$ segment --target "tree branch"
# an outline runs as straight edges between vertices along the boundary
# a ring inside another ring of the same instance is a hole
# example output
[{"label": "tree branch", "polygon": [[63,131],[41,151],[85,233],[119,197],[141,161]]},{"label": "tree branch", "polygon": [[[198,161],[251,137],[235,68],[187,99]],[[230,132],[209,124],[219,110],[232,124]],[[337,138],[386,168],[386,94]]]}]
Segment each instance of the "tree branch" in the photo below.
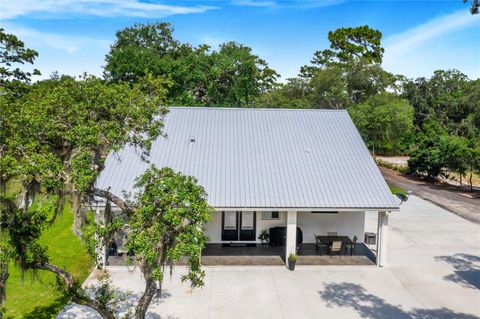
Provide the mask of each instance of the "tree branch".
[{"label": "tree branch", "polygon": [[75,303],[89,307],[93,309],[99,313],[104,319],[116,319],[115,317],[107,308],[100,304],[95,300],[89,298],[85,299],[84,298],[74,297],[73,300]]},{"label": "tree branch", "polygon": [[73,276],[68,272],[55,265],[48,263],[44,263],[31,267],[35,269],[46,270],[54,273],[63,280],[69,290],[73,293],[72,297],[72,301],[80,305],[83,305],[91,308],[98,312],[104,319],[116,319],[113,313],[103,305],[98,302],[94,299],[88,296],[88,294],[80,293],[75,286],[75,280]]},{"label": "tree branch", "polygon": [[133,214],[133,209],[130,207],[128,205],[124,200],[110,192],[106,190],[103,190],[95,188],[94,191],[94,195],[100,197],[104,198],[112,202],[125,213],[129,215]]},{"label": "tree branch", "polygon": [[71,274],[57,266],[47,263],[42,263],[44,264],[40,264],[33,267],[31,267],[35,269],[46,270],[54,273],[63,280],[68,288],[70,289],[74,287],[75,282],[74,278]]}]

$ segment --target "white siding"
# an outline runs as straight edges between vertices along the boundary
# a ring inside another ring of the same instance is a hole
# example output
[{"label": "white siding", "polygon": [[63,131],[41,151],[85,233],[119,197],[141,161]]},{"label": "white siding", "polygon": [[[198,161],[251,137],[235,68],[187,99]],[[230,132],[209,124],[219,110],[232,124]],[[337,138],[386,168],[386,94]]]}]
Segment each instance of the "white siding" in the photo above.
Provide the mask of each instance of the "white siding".
[{"label": "white siding", "polygon": [[209,237],[209,242],[213,243],[217,243],[221,242],[221,236],[222,216],[222,212],[218,211],[216,211],[212,214],[212,218],[210,222],[206,224],[204,228],[205,230],[205,235]]},{"label": "white siding", "polygon": [[[297,217],[297,225],[303,231],[303,243],[314,243],[314,234],[321,235],[325,235],[331,231],[335,231],[340,235],[345,235],[351,238],[356,235],[360,241],[363,240],[365,221],[365,212],[341,212],[337,214],[325,214],[306,212],[298,212]],[[211,222],[205,225],[205,233],[210,239],[210,243],[221,243],[222,211],[217,211],[213,213]],[[279,212],[279,220],[261,220],[261,212],[257,212],[256,219],[256,241],[259,242],[258,236],[262,230],[267,230],[272,227],[281,226],[286,226],[286,212]]]}]

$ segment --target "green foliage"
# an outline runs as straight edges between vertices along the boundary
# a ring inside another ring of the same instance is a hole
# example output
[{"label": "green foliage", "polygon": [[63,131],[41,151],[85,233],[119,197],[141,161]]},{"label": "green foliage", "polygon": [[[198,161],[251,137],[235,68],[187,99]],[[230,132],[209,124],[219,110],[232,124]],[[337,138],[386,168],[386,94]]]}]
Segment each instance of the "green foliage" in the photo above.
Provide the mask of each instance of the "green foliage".
[{"label": "green foliage", "polygon": [[295,262],[297,260],[298,256],[294,253],[290,253],[288,257],[288,260],[292,262]]},{"label": "green foliage", "polygon": [[270,69],[265,61],[253,54],[251,48],[245,46],[234,42],[229,42],[221,44],[218,52],[214,51],[211,55],[212,64],[208,74],[211,78],[207,87],[207,105],[220,106],[235,106],[239,107],[252,105],[254,101],[260,94],[265,92],[274,85],[275,80],[278,75],[274,70]]},{"label": "green foliage", "polygon": [[391,93],[381,93],[370,98],[363,103],[350,107],[348,110],[351,117],[368,146],[377,153],[394,154],[400,154],[405,152],[408,147],[406,143],[413,132],[413,109],[407,100],[401,99]]},{"label": "green foliage", "polygon": [[268,231],[266,230],[262,230],[258,237],[262,242],[267,241],[270,237],[270,235]]},{"label": "green foliage", "polygon": [[99,247],[107,246],[110,241],[118,230],[125,226],[125,219],[118,217],[114,217],[109,222],[98,223],[91,219],[87,219],[87,223],[83,228],[82,238],[85,245],[88,253],[96,262],[97,267],[102,267],[102,259],[99,255]]},{"label": "green foliage", "polygon": [[253,54],[251,49],[243,45],[233,42],[222,43],[218,51],[210,51],[209,45],[201,45],[197,47],[182,43],[173,38],[173,27],[167,23],[154,23],[150,24],[137,24],[117,32],[117,39],[106,58],[105,77],[109,80],[114,82],[125,81],[135,83],[147,74],[170,79],[172,83],[167,95],[169,103],[176,105],[248,106],[253,104],[254,100],[263,92],[272,87],[278,74],[268,66],[266,62]]},{"label": "green foliage", "polygon": [[464,137],[450,134],[437,122],[433,120],[430,120],[424,124],[424,130],[417,135],[415,147],[412,148],[411,154],[412,156],[409,161],[409,167],[412,172],[419,175],[424,174],[432,179],[442,174],[448,177],[448,172],[455,172],[459,174],[461,178],[465,176],[469,170],[471,173],[479,164],[478,141],[468,139]]},{"label": "green foliage", "polygon": [[164,267],[184,256],[188,257],[189,272],[183,276],[181,280],[188,280],[193,287],[203,286],[204,273],[200,267],[200,257],[207,239],[203,231],[203,225],[210,220],[212,209],[207,202],[207,195],[201,186],[197,185],[196,180],[192,177],[175,172],[169,168],[160,169],[152,167],[137,180],[136,187],[143,190],[138,199],[138,206],[130,221],[131,231],[128,238],[127,245],[128,249],[133,252],[147,281],[152,280],[161,282],[164,276]]},{"label": "green foliage", "polygon": [[392,193],[393,194],[401,194],[407,196],[408,196],[408,192],[406,190],[396,186],[392,185],[388,185],[390,190]]},{"label": "green foliage", "polygon": [[14,35],[12,34],[7,34],[3,28],[0,28],[0,96],[6,93],[10,93],[19,94],[24,88],[23,83],[30,83],[30,77],[33,75],[38,75],[41,73],[34,68],[33,72],[28,72],[20,69],[19,65],[22,65],[26,63],[33,64],[35,59],[39,54],[35,51],[25,47],[23,42]]},{"label": "green foliage", "polygon": [[440,147],[442,137],[448,136],[446,132],[437,121],[431,120],[424,124],[424,130],[416,135],[415,143],[410,152],[411,157],[408,161],[409,168],[411,172],[417,175],[421,175],[425,174],[429,179],[434,179],[440,174],[445,165],[444,156]]},{"label": "green foliage", "polygon": [[262,95],[257,101],[256,106],[303,108],[345,109],[352,105],[360,103],[371,97],[383,92],[388,88],[395,88],[398,78],[382,69],[380,64],[384,50],[381,46],[381,33],[366,26],[355,28],[341,28],[329,33],[330,49],[315,52],[310,66],[303,66],[300,71],[300,78],[289,79],[287,83]]},{"label": "green foliage", "polygon": [[382,33],[365,25],[366,26],[342,28],[337,29],[328,33],[328,39],[330,42],[330,49],[321,50],[314,53],[314,57],[311,62],[314,66],[305,66],[301,68],[301,74],[308,77],[314,74],[316,69],[336,65],[349,65],[354,62],[363,61],[368,64],[381,64],[384,50],[381,44]]},{"label": "green foliage", "polygon": [[350,103],[348,91],[348,85],[345,76],[344,70],[340,67],[336,66],[326,68],[317,70],[312,76],[309,83],[311,104],[313,108],[340,109],[345,109]]},{"label": "green foliage", "polygon": [[415,112],[414,122],[417,128],[421,128],[424,122],[431,118],[437,120],[451,132],[455,133],[460,123],[473,113],[474,107],[478,104],[473,97],[470,97],[471,94],[478,96],[479,84],[478,80],[470,83],[466,75],[456,70],[437,70],[430,79],[422,78],[418,78],[414,81],[408,81],[404,85],[403,97],[409,100],[414,108]]},{"label": "green foliage", "polygon": [[278,108],[293,108],[291,109],[300,108],[312,108],[310,95],[309,80],[301,78],[289,78],[286,84],[279,84],[273,89],[259,96],[255,103],[255,107]]},{"label": "green foliage", "polygon": [[193,49],[190,45],[181,43],[173,38],[173,27],[168,23],[155,23],[153,24],[136,24],[132,27],[128,27],[116,33],[116,40],[106,58],[105,74],[105,78],[111,81],[118,82],[122,81],[134,83],[149,73],[159,76],[168,76],[177,65],[176,58],[192,53]]},{"label": "green foliage", "polygon": [[82,222],[80,207],[81,201],[93,193],[93,186],[98,175],[103,168],[105,158],[109,153],[120,149],[126,144],[137,146],[146,153],[155,139],[162,134],[163,119],[168,110],[163,104],[169,82],[162,79],[147,76],[134,84],[121,83],[111,84],[92,76],[87,76],[77,79],[67,76],[63,76],[35,83],[25,95],[6,104],[8,129],[3,152],[7,159],[0,162],[6,169],[5,179],[14,176],[19,179],[30,194],[40,189],[51,194],[58,194],[63,198],[68,191],[73,199],[76,221],[75,228],[79,233]]},{"label": "green foliage", "polygon": [[[479,14],[480,10],[480,1],[478,0],[471,0],[471,4],[470,11],[472,15]],[[463,0],[464,4],[465,3],[469,2],[469,0]]]},{"label": "green foliage", "polygon": [[391,91],[396,89],[397,76],[394,75],[384,70],[383,69],[380,64],[372,64],[368,63],[364,60],[360,60],[346,66],[345,73],[348,95],[351,103],[360,103],[377,94],[384,92],[388,89]]},{"label": "green foliage", "polygon": [[[13,318],[46,319],[55,318],[58,314],[69,301],[69,298],[65,298],[64,290],[59,290],[56,276],[52,273],[44,271],[39,271],[32,273],[31,271],[23,272],[12,263],[10,266],[10,276],[7,282],[7,295],[6,310],[4,318],[13,319]],[[67,202],[63,213],[59,215],[54,224],[44,229],[39,240],[40,244],[48,247],[49,261],[60,266],[71,273],[80,282],[84,281],[92,269],[93,265],[92,261],[86,252],[81,240],[73,234],[72,230],[73,218],[73,214],[71,209]]]}]

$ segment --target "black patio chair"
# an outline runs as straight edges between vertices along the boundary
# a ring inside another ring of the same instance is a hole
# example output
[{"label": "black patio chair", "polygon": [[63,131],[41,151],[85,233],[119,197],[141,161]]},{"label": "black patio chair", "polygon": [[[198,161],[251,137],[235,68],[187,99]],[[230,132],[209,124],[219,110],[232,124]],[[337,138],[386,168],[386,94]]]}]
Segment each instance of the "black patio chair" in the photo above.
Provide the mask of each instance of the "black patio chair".
[{"label": "black patio chair", "polygon": [[326,252],[328,251],[328,247],[327,243],[321,242],[319,236],[318,237],[315,233],[314,235],[316,244],[316,249],[319,254],[322,255],[322,251],[324,248]]},{"label": "black patio chair", "polygon": [[348,250],[350,250],[350,255],[355,255],[355,251],[356,245],[358,239],[357,236],[354,236],[351,244],[350,245],[346,245],[345,250],[347,254]]}]

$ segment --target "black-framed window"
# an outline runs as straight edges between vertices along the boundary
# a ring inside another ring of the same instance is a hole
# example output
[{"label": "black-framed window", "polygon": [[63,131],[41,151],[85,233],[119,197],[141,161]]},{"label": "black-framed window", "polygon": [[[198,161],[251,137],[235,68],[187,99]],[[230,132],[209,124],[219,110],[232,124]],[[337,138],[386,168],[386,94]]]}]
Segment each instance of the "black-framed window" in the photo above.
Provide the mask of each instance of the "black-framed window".
[{"label": "black-framed window", "polygon": [[276,220],[280,219],[279,216],[279,212],[277,211],[264,211],[262,212],[261,213],[261,219],[264,220]]}]

